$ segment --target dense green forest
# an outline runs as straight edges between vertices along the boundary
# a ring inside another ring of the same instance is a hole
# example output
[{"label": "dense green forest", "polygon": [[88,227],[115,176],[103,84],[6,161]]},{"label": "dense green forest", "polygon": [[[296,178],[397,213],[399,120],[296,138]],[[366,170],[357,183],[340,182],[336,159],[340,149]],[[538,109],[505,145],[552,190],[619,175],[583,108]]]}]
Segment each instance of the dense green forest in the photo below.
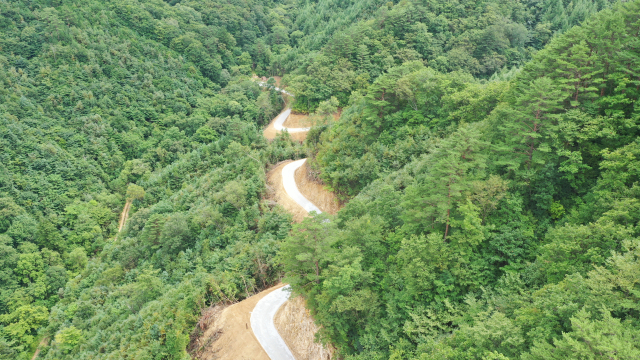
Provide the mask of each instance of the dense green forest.
[{"label": "dense green forest", "polygon": [[460,71],[480,79],[486,79],[503,69],[521,66],[555,34],[566,30],[582,21],[588,16],[609,5],[609,1],[580,0],[575,2],[551,1],[436,1],[403,1],[396,4],[389,2],[378,8],[369,20],[359,22],[336,32],[321,49],[306,56],[299,55],[307,49],[315,50],[313,46],[302,41],[302,47],[288,51],[295,53],[297,61],[288,66],[285,60],[283,67],[289,73],[284,79],[296,96],[295,111],[313,111],[320,101],[335,95],[343,106],[349,104],[349,98],[355,91],[364,91],[368,84],[393,67],[414,60],[421,60],[431,68],[442,73]]},{"label": "dense green forest", "polygon": [[[291,216],[260,201],[265,190],[264,169],[267,164],[297,156],[299,148],[284,137],[268,144],[261,134],[261,127],[282,109],[282,98],[275,91],[262,91],[250,78],[252,45],[236,44],[232,32],[242,28],[246,17],[223,24],[188,7],[161,2],[93,1],[20,1],[0,3],[0,209],[0,358],[29,359],[41,339],[49,339],[40,356],[46,358],[186,358],[185,348],[203,307],[222,301],[236,301],[278,280],[279,272],[273,261],[278,241],[287,235]],[[119,216],[127,199],[134,202],[125,230],[116,236]],[[243,6],[237,4],[229,12],[244,13]]]},{"label": "dense green forest", "polygon": [[444,69],[414,60],[390,68],[363,89],[350,94],[349,104],[335,126],[316,129],[305,145],[326,184],[349,200],[345,208],[327,222],[324,214],[294,226],[279,255],[295,291],[305,296],[322,330],[321,337],[334,344],[345,359],[634,359],[640,356],[640,200],[638,193],[640,92],[640,1],[618,4],[553,37],[530,61],[515,70],[504,70],[485,77],[468,69]]},{"label": "dense green forest", "polygon": [[[278,281],[283,275],[305,298],[322,330],[320,338],[335,345],[342,357],[356,359],[638,358],[640,271],[637,139],[640,74],[640,2],[617,4],[604,0],[378,1],[228,0],[13,0],[0,2],[0,359],[30,359],[40,343],[41,359],[188,359],[187,347],[202,309],[212,304],[237,301]],[[320,216],[291,227],[291,216],[265,200],[265,169],[278,161],[306,156],[325,184],[349,203],[330,223]],[[314,128],[303,146],[284,135],[269,143],[260,129],[283,108],[282,96],[251,81],[251,75],[283,75],[283,84],[296,95],[294,110],[312,112],[327,102],[344,108],[339,122]],[[125,203],[133,203],[125,228],[118,233],[118,220]]]}]

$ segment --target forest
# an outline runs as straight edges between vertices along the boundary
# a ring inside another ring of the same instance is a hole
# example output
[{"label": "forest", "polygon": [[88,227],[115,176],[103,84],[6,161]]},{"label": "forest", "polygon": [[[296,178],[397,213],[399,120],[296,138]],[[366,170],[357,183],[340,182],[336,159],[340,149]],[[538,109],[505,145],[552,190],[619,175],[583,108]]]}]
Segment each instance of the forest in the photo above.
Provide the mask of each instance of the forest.
[{"label": "forest", "polygon": [[[322,329],[318,340],[334,345],[339,359],[636,359],[640,357],[640,216],[638,123],[640,119],[640,1],[578,0],[404,0],[400,1],[352,0],[12,0],[0,2],[0,359],[31,359],[37,348],[42,359],[188,359],[202,309],[214,304],[238,301],[282,280],[292,285]],[[305,157],[323,184],[347,205],[335,216],[317,215],[295,225],[286,210],[264,199],[266,169],[282,160]],[[339,121],[314,127],[303,144],[284,134],[269,142],[260,131],[285,105],[281,95],[250,80],[254,76],[282,76],[282,85],[295,94],[294,111],[320,114],[339,106]],[[119,218],[126,203],[131,207],[125,227],[119,232]]]},{"label": "forest", "polygon": [[[206,44],[208,31],[234,38],[221,28],[203,23],[202,16],[192,9],[160,2],[1,2],[0,109],[0,195],[0,274],[0,357],[8,359],[30,359],[40,341],[46,341],[39,356],[48,359],[75,358],[186,358],[186,344],[203,307],[216,302],[238,300],[278,279],[279,271],[272,258],[290,226],[290,215],[261,201],[265,165],[298,155],[301,147],[284,138],[268,143],[258,130],[280,110],[282,98],[273,91],[263,91],[245,75],[251,71],[241,53],[232,65],[224,63],[225,53],[208,51],[207,46],[223,47],[222,43]],[[117,233],[119,215],[127,199],[132,202],[131,216],[123,232]]]},{"label": "forest", "polygon": [[440,69],[418,59],[391,67],[362,90],[352,91],[339,123],[317,130],[305,145],[324,183],[349,201],[334,219],[322,214],[294,226],[278,256],[295,291],[305,296],[317,322],[322,325],[322,338],[335,345],[345,359],[634,359],[640,357],[640,242],[638,184],[638,122],[640,118],[640,1],[618,4],[555,36],[524,65],[495,72],[488,78],[464,69]]}]

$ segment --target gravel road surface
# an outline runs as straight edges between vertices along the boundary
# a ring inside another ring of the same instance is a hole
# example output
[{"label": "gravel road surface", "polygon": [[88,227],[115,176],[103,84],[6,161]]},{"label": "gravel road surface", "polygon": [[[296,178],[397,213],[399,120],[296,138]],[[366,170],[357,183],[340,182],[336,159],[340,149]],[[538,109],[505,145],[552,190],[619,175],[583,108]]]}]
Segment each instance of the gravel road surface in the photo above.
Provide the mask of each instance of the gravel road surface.
[{"label": "gravel road surface", "polygon": [[[289,288],[289,284],[270,293],[259,301],[251,314],[250,323],[254,334],[265,351],[272,360],[296,360],[275,327],[274,322],[274,317],[278,309],[286,302],[290,295]],[[303,165],[306,159],[301,159],[286,165],[282,170],[283,187],[288,195],[308,212],[314,211],[321,214],[320,209],[303,196],[300,192],[295,181],[295,172],[299,167]],[[287,128],[282,125],[291,113],[291,109],[287,109],[279,115],[274,122],[274,128],[278,131],[282,131],[286,130],[290,133],[305,132],[310,130],[310,128]],[[293,96],[285,91],[275,87],[275,89],[289,95]],[[261,87],[267,84],[260,83]]]},{"label": "gravel road surface", "polygon": [[296,184],[295,177],[295,172],[299,167],[303,165],[306,159],[301,159],[288,164],[283,168],[282,173],[283,185],[285,190],[290,197],[297,203],[301,206],[308,212],[316,211],[318,214],[322,211],[302,195],[299,190]]},{"label": "gravel road surface", "polygon": [[273,291],[260,300],[256,305],[251,314],[250,322],[254,334],[268,355],[273,360],[296,360],[280,335],[274,325],[274,317],[280,306],[286,302],[290,295],[289,289],[289,285],[283,287]]}]

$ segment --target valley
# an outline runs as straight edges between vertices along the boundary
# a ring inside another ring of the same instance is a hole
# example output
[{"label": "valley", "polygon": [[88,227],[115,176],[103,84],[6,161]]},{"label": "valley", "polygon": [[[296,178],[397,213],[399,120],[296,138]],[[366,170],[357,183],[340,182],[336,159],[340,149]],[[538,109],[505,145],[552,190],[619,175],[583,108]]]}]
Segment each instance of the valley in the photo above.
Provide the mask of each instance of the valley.
[{"label": "valley", "polygon": [[638,190],[640,179],[640,1],[606,0],[455,0],[322,0],[13,0],[0,3],[0,359],[22,360],[95,359],[266,359],[270,358],[374,360],[640,359],[640,198]]},{"label": "valley", "polygon": [[[292,308],[296,310],[285,312],[291,317],[296,317],[297,321],[313,324],[313,320],[298,298],[294,302],[288,301],[290,288],[282,285],[277,285],[220,311],[215,308],[206,313],[205,318],[213,317],[198,342],[200,344],[208,344],[204,349],[198,352],[198,359],[258,359],[327,360],[331,359],[331,353],[324,345],[316,343],[315,337],[316,327],[311,325],[311,331],[286,331],[291,322],[281,320],[283,312],[281,308]],[[267,179],[275,194],[271,195],[277,203],[290,211],[296,221],[300,221],[312,211],[322,212],[300,192],[299,187],[302,183],[301,179],[306,179],[304,159],[296,161],[286,161],[272,169]],[[325,207],[335,211],[335,197],[317,183],[305,184],[305,193],[311,194],[313,200],[322,198]],[[282,125],[289,122],[290,111],[286,110],[275,118],[271,124],[263,131],[266,138],[273,129],[273,123],[279,123],[276,130],[306,135],[307,129],[290,128]],[[297,358],[287,345],[296,345],[301,343],[306,345],[295,347]],[[287,342],[280,336],[287,333]],[[246,318],[250,318],[250,329],[247,325]],[[244,332],[241,325],[244,320],[245,326]],[[289,171],[286,166],[294,166]]]}]

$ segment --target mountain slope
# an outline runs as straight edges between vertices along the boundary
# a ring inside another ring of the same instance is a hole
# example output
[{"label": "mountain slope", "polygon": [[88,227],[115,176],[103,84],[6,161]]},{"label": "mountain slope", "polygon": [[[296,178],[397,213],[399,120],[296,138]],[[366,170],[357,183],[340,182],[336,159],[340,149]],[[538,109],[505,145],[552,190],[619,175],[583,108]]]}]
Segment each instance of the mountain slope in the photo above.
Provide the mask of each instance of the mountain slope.
[{"label": "mountain slope", "polygon": [[638,75],[640,2],[632,1],[604,10],[549,42],[521,71],[503,80],[479,81],[466,74],[443,74],[417,61],[391,68],[351,100],[339,122],[307,146],[324,181],[350,200],[335,218],[317,217],[295,225],[281,247],[279,256],[286,272],[285,279],[305,300],[322,331],[321,338],[335,345],[340,356],[350,359],[527,359],[636,358],[640,352],[636,339],[640,336],[637,281],[640,222],[637,167],[640,79]]}]

